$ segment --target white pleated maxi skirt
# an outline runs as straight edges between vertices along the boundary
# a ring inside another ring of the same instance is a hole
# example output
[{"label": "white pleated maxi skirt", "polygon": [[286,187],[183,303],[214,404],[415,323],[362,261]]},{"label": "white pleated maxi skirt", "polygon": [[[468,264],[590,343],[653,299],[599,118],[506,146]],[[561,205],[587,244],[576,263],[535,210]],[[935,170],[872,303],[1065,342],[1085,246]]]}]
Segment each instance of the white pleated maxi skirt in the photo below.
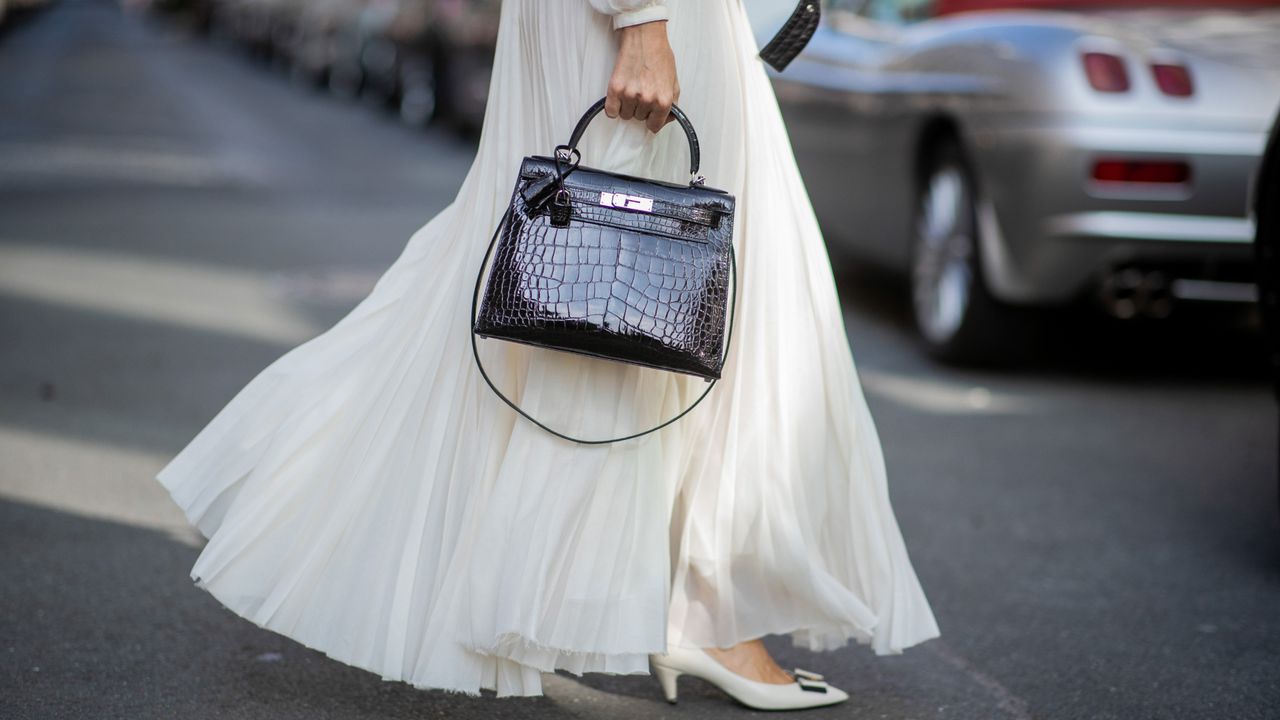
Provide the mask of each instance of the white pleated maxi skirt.
[{"label": "white pleated maxi skirt", "polygon": [[[673,644],[722,647],[770,633],[789,634],[810,650],[835,649],[854,639],[885,655],[937,636],[937,625],[908,558],[889,500],[881,447],[855,372],[826,250],[740,0],[669,0],[669,32],[683,86],[680,102],[699,132],[706,183],[737,196],[738,310],[724,377],[704,403],[679,422],[643,439],[605,446],[583,446],[555,438],[515,415],[482,383],[469,349],[471,291],[486,244],[511,195],[521,158],[563,144],[580,115],[606,88],[617,46],[610,20],[582,0],[505,0],[485,122],[476,158],[454,202],[419,230],[365,299],[331,329],[290,351],[256,376],[157,476],[207,541],[191,576],[232,612],[346,663],[420,687],[511,695],[540,693],[543,671],[647,673],[647,656]],[[527,410],[560,430],[593,438],[633,433],[681,410],[706,386],[699,378],[485,339],[480,351],[496,382]],[[677,124],[654,136],[639,123],[598,118],[581,143],[583,165],[678,181],[688,180],[688,149]]]}]

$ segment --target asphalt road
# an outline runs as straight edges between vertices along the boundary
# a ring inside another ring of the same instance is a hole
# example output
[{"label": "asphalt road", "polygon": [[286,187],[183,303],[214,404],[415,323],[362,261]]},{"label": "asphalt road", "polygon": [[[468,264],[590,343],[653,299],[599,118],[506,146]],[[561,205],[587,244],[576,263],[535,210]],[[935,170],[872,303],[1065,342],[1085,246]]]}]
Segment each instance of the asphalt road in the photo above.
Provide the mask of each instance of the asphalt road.
[{"label": "asphalt road", "polygon": [[[499,701],[420,691],[340,665],[228,613],[187,579],[200,543],[152,476],[240,387],[277,356],[341,318],[396,256],[412,231],[450,201],[470,162],[472,147],[445,131],[413,132],[359,104],[345,104],[290,84],[285,76],[222,47],[121,12],[109,0],[62,0],[52,9],[0,33],[0,718],[271,718],[620,718],[741,717],[746,713],[709,686],[685,680],[679,706],[667,706],[650,678],[556,675],[541,699]],[[1277,520],[1275,418],[1254,336],[1217,316],[1197,314],[1156,326],[1108,324],[1081,312],[1042,314],[1031,357],[1003,371],[956,371],[922,359],[911,339],[900,285],[866,270],[839,268],[849,336],[886,447],[894,502],[916,567],[938,615],[944,636],[897,657],[877,658],[858,646],[818,658],[772,640],[785,665],[817,668],[854,695],[849,704],[805,715],[816,718],[1219,718],[1239,720],[1280,717],[1280,524]]]}]

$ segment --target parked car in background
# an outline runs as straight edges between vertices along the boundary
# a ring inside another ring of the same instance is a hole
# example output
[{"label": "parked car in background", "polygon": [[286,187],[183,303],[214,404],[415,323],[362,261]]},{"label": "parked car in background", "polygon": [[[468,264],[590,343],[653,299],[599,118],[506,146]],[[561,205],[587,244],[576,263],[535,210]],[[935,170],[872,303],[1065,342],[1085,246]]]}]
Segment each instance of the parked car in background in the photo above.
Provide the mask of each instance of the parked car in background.
[{"label": "parked car in background", "polygon": [[361,57],[361,66],[363,77],[363,91],[366,96],[388,105],[398,105],[401,92],[401,78],[405,63],[405,44],[434,30],[434,14],[436,2],[432,0],[391,0],[385,3],[385,12],[379,7],[377,22],[369,23],[366,45]]},{"label": "parked car in background", "polygon": [[354,97],[361,94],[374,100],[375,104],[391,102],[393,87],[383,82],[382,78],[395,63],[394,47],[389,37],[390,29],[401,15],[408,0],[367,0],[353,21],[339,32],[336,57],[330,72],[330,89],[340,97]]},{"label": "parked car in background", "polygon": [[478,128],[482,119],[496,42],[500,2],[496,0],[389,0],[374,18],[366,21],[360,70],[364,92],[377,101],[395,107],[406,122],[417,125],[425,124],[437,116],[443,116],[468,129]]},{"label": "parked car in background", "polygon": [[1280,8],[1277,1],[1241,0],[1228,7],[1166,7],[1113,0],[828,0],[821,27],[804,53],[774,81],[815,208],[826,227],[833,260],[859,257],[908,275],[917,327],[927,351],[945,360],[988,360],[1006,345],[1008,307],[1062,304],[1092,294],[1116,317],[1165,316],[1179,300],[1251,301],[1255,291],[1250,261],[1253,229],[1245,201],[1280,97]]},{"label": "parked car in background", "polygon": [[5,18],[25,11],[38,9],[49,4],[52,0],[0,0],[0,24],[4,23]]},{"label": "parked car in background", "polygon": [[327,85],[338,97],[365,97],[371,104],[395,109],[408,124],[423,125],[441,116],[467,131],[481,127],[497,36],[501,0],[126,0],[158,11],[179,12],[199,20],[196,24],[249,50],[254,55],[288,67],[293,77],[313,85]]},{"label": "parked car in background", "polygon": [[[436,32],[405,50],[409,61],[405,68],[417,69],[419,78],[427,76],[420,68],[431,67],[435,74],[439,105],[458,126],[467,131],[476,132],[482,127],[497,41],[501,0],[436,0]],[[401,78],[408,97],[415,86],[410,72]]]},{"label": "parked car in background", "polygon": [[366,0],[314,0],[300,9],[288,53],[291,66],[294,76],[311,84],[321,85],[328,82],[330,71],[343,51],[342,44],[344,31],[354,25],[366,4]]},{"label": "parked car in background", "polygon": [[318,0],[258,0],[258,4],[265,7],[267,32],[266,53],[268,58],[284,66],[289,66],[293,60],[292,54],[296,43],[300,19],[307,8],[312,6]]},{"label": "parked car in background", "polygon": [[270,24],[274,0],[215,0],[211,21],[213,32],[231,39],[259,57],[270,56],[271,29]]},{"label": "parked car in background", "polygon": [[1251,199],[1257,222],[1257,231],[1255,245],[1256,269],[1269,366],[1271,371],[1275,398],[1280,403],[1280,113],[1275,120],[1256,184],[1256,191]]}]

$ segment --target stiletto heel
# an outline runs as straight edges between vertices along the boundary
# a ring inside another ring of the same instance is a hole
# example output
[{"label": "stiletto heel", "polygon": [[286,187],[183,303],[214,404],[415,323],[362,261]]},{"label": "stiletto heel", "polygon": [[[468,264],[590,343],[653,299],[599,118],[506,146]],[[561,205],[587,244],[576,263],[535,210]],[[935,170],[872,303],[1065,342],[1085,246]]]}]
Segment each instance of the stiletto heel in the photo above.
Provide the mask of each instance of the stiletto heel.
[{"label": "stiletto heel", "polygon": [[677,679],[681,672],[672,668],[657,665],[653,665],[653,671],[659,682],[667,702],[674,704],[677,702]]},{"label": "stiletto heel", "polygon": [[653,673],[657,678],[669,703],[675,703],[677,695],[677,678],[684,673],[711,683],[745,706],[761,710],[790,710],[833,705],[849,699],[846,693],[826,683],[821,675],[798,669],[794,672],[795,683],[774,684],[755,681],[736,674],[699,649],[671,647],[665,655],[651,655],[650,660]]}]

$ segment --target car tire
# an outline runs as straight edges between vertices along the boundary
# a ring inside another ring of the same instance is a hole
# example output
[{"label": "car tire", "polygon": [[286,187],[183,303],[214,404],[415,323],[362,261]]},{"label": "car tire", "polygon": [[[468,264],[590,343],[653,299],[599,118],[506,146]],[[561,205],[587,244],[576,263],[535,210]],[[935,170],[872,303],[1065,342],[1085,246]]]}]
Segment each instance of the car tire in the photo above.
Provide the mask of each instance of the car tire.
[{"label": "car tire", "polygon": [[925,162],[918,189],[910,271],[910,284],[913,314],[918,334],[928,354],[947,363],[984,364],[1007,359],[1009,333],[1013,319],[1008,309],[992,297],[983,278],[977,215],[977,194],[973,175],[958,142],[948,139],[934,145]]},{"label": "car tire", "polygon": [[434,119],[440,110],[439,99],[439,83],[435,64],[429,53],[403,62],[400,71],[400,82],[401,92],[399,114],[402,121],[412,127],[425,127]]},{"label": "car tire", "polygon": [[369,106],[388,110],[393,109],[399,99],[399,51],[395,43],[385,37],[377,37],[365,44],[360,59],[362,72],[365,80],[359,97]]},{"label": "car tire", "polygon": [[300,87],[310,90],[318,89],[327,82],[323,69],[318,67],[311,56],[306,38],[299,42],[299,49],[294,55],[289,66],[289,74],[291,82]]},{"label": "car tire", "polygon": [[358,97],[364,85],[364,75],[356,62],[340,60],[332,65],[329,71],[327,84],[331,93],[342,100],[350,101]]}]

